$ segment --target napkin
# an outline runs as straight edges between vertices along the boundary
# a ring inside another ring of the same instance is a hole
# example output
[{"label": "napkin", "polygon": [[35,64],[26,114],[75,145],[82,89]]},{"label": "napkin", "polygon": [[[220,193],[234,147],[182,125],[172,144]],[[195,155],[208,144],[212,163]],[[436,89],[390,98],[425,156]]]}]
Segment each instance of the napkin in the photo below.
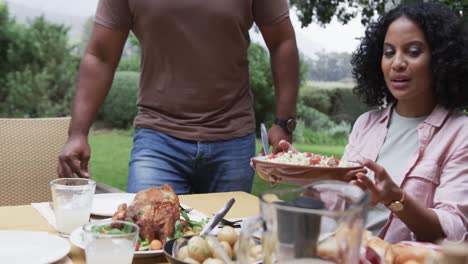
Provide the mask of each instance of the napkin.
[{"label": "napkin", "polygon": [[55,229],[57,229],[56,226],[56,221],[54,212],[52,208],[51,207],[49,202],[45,202],[43,203],[31,203],[32,207],[37,210],[42,217]]},{"label": "napkin", "polygon": [[66,256],[59,261],[54,263],[55,264],[73,264],[72,260],[68,257]]}]

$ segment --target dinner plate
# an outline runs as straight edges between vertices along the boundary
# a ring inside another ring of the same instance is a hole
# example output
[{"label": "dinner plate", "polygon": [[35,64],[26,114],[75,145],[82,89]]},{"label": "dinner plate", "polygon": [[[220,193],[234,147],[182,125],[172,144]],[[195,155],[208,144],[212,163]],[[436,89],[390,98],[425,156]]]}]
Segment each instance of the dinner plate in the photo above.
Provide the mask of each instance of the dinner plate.
[{"label": "dinner plate", "polygon": [[[82,249],[86,248],[85,247],[84,236],[84,232],[81,226],[80,228],[77,228],[71,233],[69,238],[71,243],[76,246]],[[135,251],[134,257],[137,258],[142,258],[163,255],[163,251],[162,249],[160,250],[138,251]],[[204,219],[208,217],[204,214],[194,209],[191,209],[188,213],[189,218],[194,221],[200,221]],[[188,208],[188,206],[181,204],[183,208]],[[182,215],[181,218],[182,220]]]},{"label": "dinner plate", "polygon": [[70,245],[67,240],[57,235],[50,234],[46,232],[28,231],[13,230],[9,231],[0,231],[0,257],[1,263],[50,263],[58,261],[67,255],[70,250]]},{"label": "dinner plate", "polygon": [[340,180],[348,171],[362,168],[362,165],[349,162],[350,166],[346,167],[320,167],[279,163],[267,161],[268,156],[258,156],[253,158],[252,159],[252,163],[256,171],[260,177],[272,183],[282,183],[294,185],[304,185],[316,180]]},{"label": "dinner plate", "polygon": [[135,193],[105,193],[103,194],[95,194],[93,198],[93,202],[91,212],[92,215],[108,217],[112,217],[117,210],[119,205],[123,203],[129,204],[133,202],[135,195]]}]

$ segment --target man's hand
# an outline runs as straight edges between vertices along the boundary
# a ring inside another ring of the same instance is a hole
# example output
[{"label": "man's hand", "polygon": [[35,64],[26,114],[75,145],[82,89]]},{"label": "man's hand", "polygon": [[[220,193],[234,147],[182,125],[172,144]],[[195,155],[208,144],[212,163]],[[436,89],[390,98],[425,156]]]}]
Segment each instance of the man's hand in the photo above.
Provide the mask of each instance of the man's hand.
[{"label": "man's hand", "polygon": [[298,151],[293,147],[291,143],[285,140],[280,140],[279,144],[278,145],[282,150],[284,152],[292,151],[294,153],[298,153]]},{"label": "man's hand", "polygon": [[402,198],[403,192],[393,181],[389,175],[383,167],[370,160],[364,160],[358,162],[374,172],[375,174],[374,178],[375,178],[374,182],[370,179],[363,173],[357,173],[356,175],[358,179],[350,182],[370,192],[371,196],[370,205],[374,206],[380,203],[387,205]]},{"label": "man's hand", "polygon": [[284,148],[279,144],[281,140],[284,140],[288,142],[292,142],[292,135],[279,126],[274,124],[268,131],[268,136],[270,145],[272,146],[272,153],[276,153],[275,154],[284,150]]},{"label": "man's hand", "polygon": [[78,136],[74,137],[70,137],[66,143],[64,147],[62,152],[59,157],[58,172],[59,177],[64,178],[74,178],[72,177],[88,178],[90,177],[88,167],[90,156],[90,149],[87,138],[86,136]]}]

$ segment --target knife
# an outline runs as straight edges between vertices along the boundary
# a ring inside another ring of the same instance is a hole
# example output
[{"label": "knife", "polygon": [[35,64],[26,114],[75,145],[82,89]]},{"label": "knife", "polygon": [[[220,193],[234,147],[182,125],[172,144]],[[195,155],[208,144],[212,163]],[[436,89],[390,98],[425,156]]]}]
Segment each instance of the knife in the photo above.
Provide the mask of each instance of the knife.
[{"label": "knife", "polygon": [[269,147],[269,143],[268,134],[264,123],[261,123],[261,128],[260,126],[261,132],[261,136],[262,144],[265,156],[269,155],[270,154]]},{"label": "knife", "polygon": [[216,213],[204,227],[202,231],[201,231],[199,235],[202,236],[207,235],[213,228],[217,226],[219,222],[223,219],[226,214],[230,209],[234,203],[236,199],[232,198],[225,204],[225,206]]}]

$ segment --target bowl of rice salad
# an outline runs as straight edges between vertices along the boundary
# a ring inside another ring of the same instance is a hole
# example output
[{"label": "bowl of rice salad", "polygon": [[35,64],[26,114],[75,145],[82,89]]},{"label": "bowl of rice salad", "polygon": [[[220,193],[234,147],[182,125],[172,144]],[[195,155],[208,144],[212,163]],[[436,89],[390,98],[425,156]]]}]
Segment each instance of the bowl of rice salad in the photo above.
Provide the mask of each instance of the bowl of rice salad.
[{"label": "bowl of rice salad", "polygon": [[265,180],[269,181],[273,184],[280,182],[282,183],[296,185],[303,185],[311,182],[311,181],[328,179],[339,180],[349,171],[362,168],[362,165],[355,163],[342,160],[332,156],[327,156],[306,152],[300,152],[298,153],[290,151],[286,152],[280,152],[266,156],[259,156],[252,158],[252,163],[259,176]]}]

